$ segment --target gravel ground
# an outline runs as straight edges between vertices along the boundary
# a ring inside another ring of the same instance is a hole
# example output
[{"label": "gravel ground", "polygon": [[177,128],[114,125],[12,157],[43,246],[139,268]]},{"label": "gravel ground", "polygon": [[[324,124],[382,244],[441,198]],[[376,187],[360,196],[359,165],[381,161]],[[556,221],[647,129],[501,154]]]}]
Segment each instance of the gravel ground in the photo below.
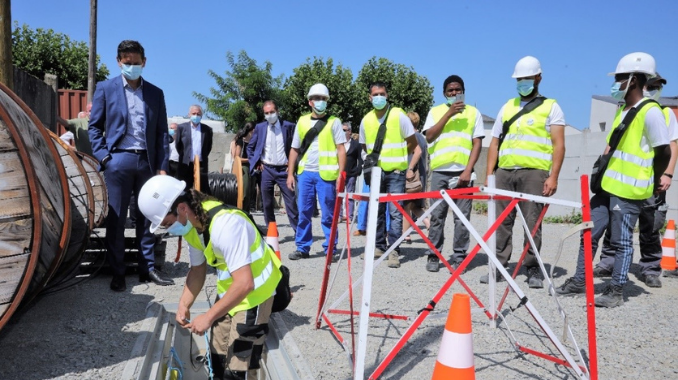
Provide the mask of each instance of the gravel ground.
[{"label": "gravel ground", "polygon": [[[111,278],[103,273],[63,291],[41,297],[28,308],[17,314],[0,333],[0,379],[118,379],[136,339],[149,302],[177,302],[188,266],[185,253],[178,264],[167,262],[163,271],[176,281],[177,285],[165,287],[138,283],[135,275],[127,276],[128,291],[121,295],[107,289]],[[671,343],[678,320],[675,315],[673,301],[678,291],[678,280],[663,279],[663,289],[650,289],[637,278],[637,267],[633,264],[625,295],[625,306],[610,310],[596,309],[597,322],[599,379],[678,379],[678,368],[675,364],[678,348]],[[295,249],[294,240],[285,215],[278,216],[283,260],[292,272],[292,286],[295,296],[289,308],[281,314],[314,379],[351,379],[351,367],[346,353],[325,324],[318,331],[314,327],[321,282],[324,257],[320,256],[321,246],[319,218],[314,219],[315,238],[311,259],[289,261],[286,256]],[[532,355],[521,355],[512,348],[508,326],[518,342],[530,348],[556,355],[556,351],[523,306],[512,313],[507,307],[519,305],[517,297],[511,293],[505,306],[506,322],[492,329],[487,318],[476,306],[473,316],[476,379],[576,379],[575,372]],[[392,269],[383,264],[376,269],[373,285],[372,311],[415,317],[449,277],[449,271],[425,272],[425,245],[419,237],[413,237],[413,243],[402,245],[400,269]],[[397,379],[431,378],[452,293],[464,291],[456,282],[429,317],[423,322],[386,370],[382,378]],[[371,374],[410,325],[411,321],[371,319],[369,331],[365,374]],[[562,324],[552,299],[544,290],[528,289],[522,272],[516,280],[530,300],[557,335],[562,338]],[[583,297],[561,298],[580,347],[588,351],[586,337],[586,316]],[[483,303],[487,302],[487,286],[479,285],[478,278],[486,272],[487,257],[480,252],[462,277]],[[555,269],[556,285],[573,274],[579,238],[571,238],[565,241],[563,256]],[[571,225],[545,225],[542,257],[547,264],[553,262],[561,237]],[[347,264],[345,260],[331,268],[339,271],[328,299],[334,301],[348,288]],[[352,265],[354,282],[362,273],[364,237],[352,238]],[[350,319],[343,315],[331,314],[330,318],[351,347]],[[487,223],[485,216],[473,215],[472,222],[480,232],[485,231]],[[169,239],[166,259],[172,260],[176,251],[176,239]],[[206,292],[213,299],[215,277],[211,274]],[[340,248],[346,239],[346,228],[341,226],[339,241]],[[603,281],[596,279],[596,292],[602,291]],[[446,236],[453,236],[453,227],[448,223]],[[358,303],[362,294],[358,288],[353,294]],[[348,309],[348,301],[343,301],[337,308]],[[262,215],[255,215],[256,222],[263,223]],[[450,251],[451,237],[446,244],[446,252]]]}]

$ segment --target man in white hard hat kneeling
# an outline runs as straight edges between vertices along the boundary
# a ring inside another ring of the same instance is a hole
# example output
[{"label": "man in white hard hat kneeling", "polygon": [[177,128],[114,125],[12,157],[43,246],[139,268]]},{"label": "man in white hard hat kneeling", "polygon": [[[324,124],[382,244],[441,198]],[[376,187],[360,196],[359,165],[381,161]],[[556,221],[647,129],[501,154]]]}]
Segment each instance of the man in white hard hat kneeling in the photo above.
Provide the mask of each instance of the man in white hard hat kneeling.
[{"label": "man in white hard hat kneeling", "polygon": [[[500,110],[492,130],[492,140],[488,150],[487,165],[487,175],[495,174],[497,188],[522,193],[548,197],[554,195],[557,190],[559,174],[565,154],[564,132],[565,122],[563,111],[554,99],[548,99],[539,94],[539,85],[542,79],[542,72],[540,62],[532,56],[526,56],[517,62],[512,77],[516,79],[519,96],[508,101]],[[516,212],[514,209],[497,230],[496,247],[497,257],[503,266],[507,267],[513,250],[512,235]],[[543,288],[543,276],[531,246],[523,264],[527,272],[529,288]],[[544,205],[534,202],[521,202],[520,207],[530,231],[534,229]],[[541,251],[541,225],[533,238],[537,249]],[[507,206],[509,201],[497,201],[499,215]],[[488,283],[488,275],[484,275],[479,282]],[[500,275],[498,281],[504,280]],[[524,241],[528,241],[526,233]]]},{"label": "man in white hard hat kneeling", "polygon": [[[183,236],[189,245],[190,267],[176,313],[177,324],[201,336],[211,327],[210,351],[212,364],[216,379],[256,379],[273,304],[273,295],[282,276],[280,269],[281,265],[272,248],[268,246],[255,225],[242,211],[225,206],[219,201],[194,189],[186,189],[186,183],[165,175],[159,175],[148,180],[139,192],[139,209],[151,222],[150,232],[154,232],[160,228],[166,229],[169,234]],[[207,265],[216,268],[217,282],[217,300],[209,310],[203,314],[191,317],[190,309],[202,288],[206,277]],[[209,231],[209,241],[203,243],[200,234]]]},{"label": "man in white hard hat kneeling", "polygon": [[[612,97],[624,103],[617,111],[604,153],[613,152],[606,167],[599,170],[601,174],[600,189],[597,189],[595,178],[592,174],[592,189],[596,193],[590,201],[591,211],[591,219],[594,224],[591,234],[593,256],[597,250],[598,242],[607,228],[611,231],[610,244],[615,251],[612,277],[603,294],[595,298],[595,305],[601,307],[615,307],[623,305],[623,287],[628,280],[628,272],[633,256],[633,230],[639,216],[643,202],[657,192],[661,182],[660,178],[664,172],[671,157],[668,130],[661,108],[656,101],[643,98],[643,89],[648,78],[656,76],[656,66],[654,58],[648,54],[639,52],[626,55],[620,60],[614,73],[615,81],[611,89]],[[557,289],[557,293],[565,295],[584,293],[585,289],[583,233],[579,251],[576,273]],[[618,128],[624,132],[620,140],[616,132]],[[627,117],[630,111],[636,113],[633,118]]]}]

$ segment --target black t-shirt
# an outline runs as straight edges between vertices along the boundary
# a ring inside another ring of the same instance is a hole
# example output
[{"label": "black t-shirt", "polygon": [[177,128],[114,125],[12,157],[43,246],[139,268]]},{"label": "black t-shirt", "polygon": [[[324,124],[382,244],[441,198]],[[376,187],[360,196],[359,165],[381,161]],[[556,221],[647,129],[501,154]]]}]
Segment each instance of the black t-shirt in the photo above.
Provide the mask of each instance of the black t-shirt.
[{"label": "black t-shirt", "polygon": [[241,139],[236,140],[236,146],[242,147],[241,148],[241,152],[240,157],[244,159],[247,159],[248,157],[247,150],[248,142],[245,142],[243,138],[239,138]]}]

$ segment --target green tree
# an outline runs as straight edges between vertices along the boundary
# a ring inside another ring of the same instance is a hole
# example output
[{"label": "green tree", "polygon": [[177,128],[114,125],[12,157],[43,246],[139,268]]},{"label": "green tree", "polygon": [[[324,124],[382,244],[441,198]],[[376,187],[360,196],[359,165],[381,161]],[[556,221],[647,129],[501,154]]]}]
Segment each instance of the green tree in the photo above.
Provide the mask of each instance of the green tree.
[{"label": "green tree", "polygon": [[395,106],[400,107],[406,112],[413,111],[417,112],[424,121],[433,103],[433,88],[428,79],[416,73],[413,67],[408,67],[402,64],[397,64],[385,58],[372,57],[361,69],[356,80],[356,85],[360,93],[359,101],[357,107],[363,116],[373,108],[369,101],[369,85],[377,81],[384,83],[387,87],[389,103]]},{"label": "green tree", "polygon": [[[81,90],[87,90],[89,48],[85,42],[71,40],[69,36],[50,29],[47,30],[40,28],[34,30],[24,23],[21,27],[15,21],[12,36],[12,45],[13,65],[40,79],[44,78],[45,73],[57,75],[59,88]],[[105,80],[109,74],[108,68],[103,64],[99,64],[99,55],[96,59],[97,68],[96,77],[97,81]]]},{"label": "green tree", "polygon": [[194,97],[206,105],[205,113],[213,118],[227,121],[226,131],[235,132],[243,127],[246,122],[256,122],[264,119],[262,107],[265,100],[273,100],[278,101],[280,96],[280,87],[283,81],[283,76],[273,77],[272,72],[272,63],[266,61],[262,67],[243,50],[238,54],[237,59],[231,51],[226,53],[227,62],[230,68],[223,77],[209,69],[208,74],[216,81],[216,87],[210,88],[210,96],[193,92]]},{"label": "green tree", "polygon": [[307,98],[308,92],[311,86],[317,83],[322,83],[327,86],[330,94],[330,99],[328,103],[328,113],[338,117],[343,121],[350,121],[355,131],[361,118],[355,106],[358,99],[358,94],[353,82],[353,74],[350,69],[340,65],[335,66],[332,58],[326,59],[315,57],[311,60],[309,57],[306,62],[294,69],[292,75],[285,80],[283,102],[281,109],[285,119],[295,122],[300,116],[311,112]]}]

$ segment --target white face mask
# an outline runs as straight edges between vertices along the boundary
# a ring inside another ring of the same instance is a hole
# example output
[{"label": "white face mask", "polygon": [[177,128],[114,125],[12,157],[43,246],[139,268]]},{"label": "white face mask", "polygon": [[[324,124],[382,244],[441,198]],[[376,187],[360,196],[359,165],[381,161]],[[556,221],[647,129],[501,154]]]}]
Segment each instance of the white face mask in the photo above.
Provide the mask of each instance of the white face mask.
[{"label": "white face mask", "polygon": [[645,90],[643,90],[643,96],[647,98],[654,99],[652,100],[658,101],[661,96],[662,89],[658,89],[658,90],[649,91]]},{"label": "white face mask", "polygon": [[265,115],[265,118],[269,124],[274,124],[277,122],[278,118],[278,117],[277,113],[273,113]]}]

